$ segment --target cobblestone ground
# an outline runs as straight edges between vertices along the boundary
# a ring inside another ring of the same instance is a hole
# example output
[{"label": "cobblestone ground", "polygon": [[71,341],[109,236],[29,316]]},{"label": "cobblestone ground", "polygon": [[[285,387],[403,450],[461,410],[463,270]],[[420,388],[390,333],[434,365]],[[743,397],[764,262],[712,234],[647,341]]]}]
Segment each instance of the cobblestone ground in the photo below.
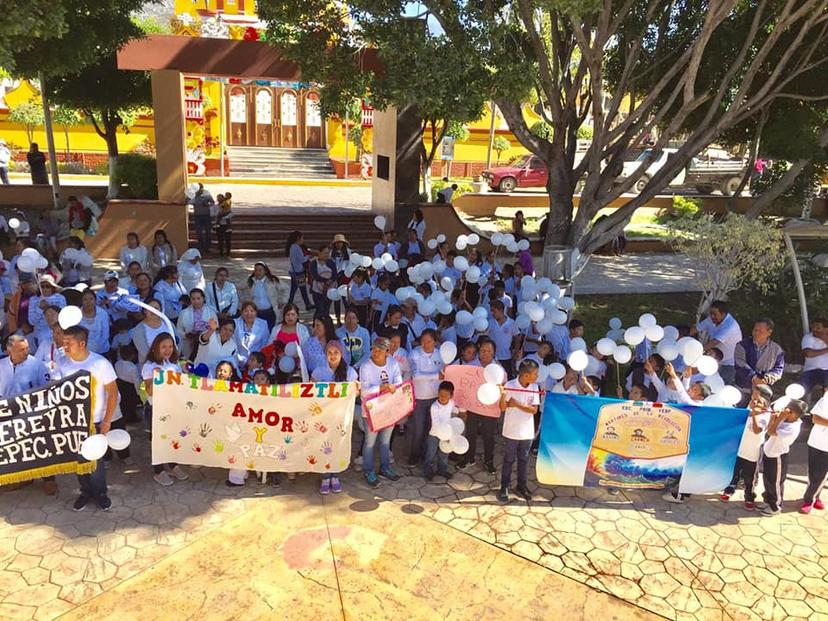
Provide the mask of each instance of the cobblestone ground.
[{"label": "cobblestone ground", "polygon": [[[796,513],[797,501],[788,502],[784,515],[769,519],[743,510],[740,502],[721,503],[708,497],[695,497],[683,505],[668,505],[654,492],[623,492],[615,497],[597,489],[538,486],[532,477],[533,500],[500,505],[495,498],[497,479],[478,469],[456,474],[447,484],[426,481],[418,474],[398,466],[402,479],[370,491],[354,469],[344,475],[345,494],[356,498],[364,511],[379,503],[394,503],[405,513],[419,513],[458,531],[457,537],[473,536],[565,576],[671,619],[828,619],[828,529],[822,512],[804,516]],[[313,497],[317,492],[318,478],[307,474],[276,488],[249,481],[244,488],[226,488],[223,470],[188,468],[191,478],[165,489],[152,482],[145,434],[141,425],[131,427],[136,465],[126,469],[116,460],[107,474],[114,507],[106,514],[90,507],[77,514],[70,509],[76,493],[75,477],[59,477],[59,496],[46,497],[37,483],[0,495],[0,619],[53,619],[124,581],[259,504],[280,502],[281,495]],[[795,453],[785,496],[797,500],[803,491],[804,449],[800,441]],[[407,438],[402,437],[393,447],[401,463]],[[355,448],[362,434],[355,432]]]}]

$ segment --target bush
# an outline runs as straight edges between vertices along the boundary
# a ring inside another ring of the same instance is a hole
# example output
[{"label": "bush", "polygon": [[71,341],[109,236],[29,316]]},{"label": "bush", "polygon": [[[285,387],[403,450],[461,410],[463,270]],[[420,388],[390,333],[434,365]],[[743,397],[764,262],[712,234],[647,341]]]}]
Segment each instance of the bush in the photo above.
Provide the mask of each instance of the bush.
[{"label": "bush", "polygon": [[124,184],[128,185],[128,194],[129,198],[154,199],[158,198],[156,162],[155,158],[137,153],[128,153],[119,155],[116,168],[116,177],[119,185]]},{"label": "bush", "polygon": [[89,174],[92,172],[87,168],[80,162],[69,161],[71,162],[58,162],[58,169],[59,173],[66,174]]},{"label": "bush", "polygon": [[108,162],[102,162],[95,165],[92,171],[92,174],[106,176],[108,176],[109,172],[109,166]]},{"label": "bush", "polygon": [[431,192],[431,202],[435,202],[437,197],[438,192],[446,187],[456,183],[458,187],[453,194],[452,199],[453,200],[466,193],[474,191],[470,182],[464,181],[450,181],[447,183],[441,180],[432,181]]},{"label": "bush", "polygon": [[674,196],[671,208],[660,211],[655,219],[658,224],[667,224],[676,220],[693,219],[698,218],[701,213],[701,201],[698,199],[689,198],[682,196]]}]

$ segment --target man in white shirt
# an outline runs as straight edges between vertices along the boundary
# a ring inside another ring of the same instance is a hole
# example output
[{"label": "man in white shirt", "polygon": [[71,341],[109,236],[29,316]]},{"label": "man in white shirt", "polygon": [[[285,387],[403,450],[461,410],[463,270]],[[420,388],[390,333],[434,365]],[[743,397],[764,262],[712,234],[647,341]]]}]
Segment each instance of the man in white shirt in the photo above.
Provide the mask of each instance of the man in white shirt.
[{"label": "man in white shirt", "polygon": [[540,391],[536,382],[538,377],[538,366],[534,361],[528,360],[522,363],[519,369],[517,378],[507,382],[503,388],[500,405],[501,410],[505,412],[502,432],[505,439],[504,456],[501,475],[501,486],[497,496],[501,502],[508,502],[512,466],[517,460],[517,494],[528,501],[532,498],[527,486],[528,458],[534,434],[534,416],[538,412],[540,401]]},{"label": "man in white shirt", "polygon": [[811,325],[811,332],[803,336],[801,344],[804,360],[803,372],[799,382],[805,389],[806,396],[813,387],[818,385],[824,388],[828,388],[828,344],[825,339],[828,339],[828,321],[816,318]]},{"label": "man in white shirt", "polygon": [[[94,408],[92,415],[97,433],[106,434],[115,420],[122,418],[119,405],[119,395],[116,382],[117,376],[110,362],[98,354],[89,351],[87,346],[88,330],[81,326],[73,326],[64,330],[63,346],[66,358],[62,361],[60,371],[64,378],[76,372],[84,370],[90,372],[95,380],[95,391],[93,399]],[[98,459],[96,465],[96,469],[92,474],[78,475],[81,491],[73,506],[73,510],[81,512],[92,499],[96,500],[100,510],[107,511],[111,508],[111,501],[107,495],[107,487],[104,460]]]},{"label": "man in white shirt", "polygon": [[734,351],[736,346],[742,339],[742,332],[740,326],[733,316],[729,314],[726,302],[717,300],[710,304],[707,318],[691,329],[691,335],[703,334],[705,339],[704,344],[704,352],[708,353],[711,349],[718,348],[722,353],[722,359],[719,364],[719,374],[726,384],[733,384],[735,377],[735,370]]}]

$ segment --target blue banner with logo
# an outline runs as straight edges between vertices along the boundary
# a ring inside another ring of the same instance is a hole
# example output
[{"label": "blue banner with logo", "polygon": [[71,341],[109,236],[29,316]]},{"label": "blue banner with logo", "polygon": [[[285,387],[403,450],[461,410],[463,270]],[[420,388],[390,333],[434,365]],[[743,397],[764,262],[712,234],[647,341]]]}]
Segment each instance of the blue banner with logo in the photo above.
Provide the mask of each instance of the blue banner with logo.
[{"label": "blue banner with logo", "polygon": [[747,409],[629,401],[586,396],[547,393],[545,397],[537,463],[537,478],[540,483],[550,485],[593,486],[645,489],[663,489],[678,486],[681,493],[710,493],[722,490],[731,480],[737,452],[748,414]]}]

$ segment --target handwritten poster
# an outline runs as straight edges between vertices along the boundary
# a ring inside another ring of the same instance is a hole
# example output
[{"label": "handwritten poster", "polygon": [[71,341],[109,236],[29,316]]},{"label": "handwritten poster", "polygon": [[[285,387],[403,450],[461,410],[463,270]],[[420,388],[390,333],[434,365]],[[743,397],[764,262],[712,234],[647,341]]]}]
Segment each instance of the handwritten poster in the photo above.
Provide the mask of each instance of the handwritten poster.
[{"label": "handwritten poster", "polygon": [[454,383],[454,401],[459,409],[473,412],[485,416],[497,418],[502,414],[498,402],[492,405],[484,405],[477,399],[478,388],[485,383],[483,367],[464,365],[452,365],[446,367],[444,371],[446,380]]},{"label": "handwritten poster", "polygon": [[354,383],[326,382],[258,386],[251,383],[217,380],[158,370],[154,378],[152,461],[156,464],[168,462],[269,472],[341,472],[350,464],[351,437],[356,388]]},{"label": "handwritten poster", "polygon": [[362,406],[372,432],[377,432],[392,426],[413,411],[415,396],[412,382],[410,380],[398,386],[394,393],[383,393],[363,400]]}]

